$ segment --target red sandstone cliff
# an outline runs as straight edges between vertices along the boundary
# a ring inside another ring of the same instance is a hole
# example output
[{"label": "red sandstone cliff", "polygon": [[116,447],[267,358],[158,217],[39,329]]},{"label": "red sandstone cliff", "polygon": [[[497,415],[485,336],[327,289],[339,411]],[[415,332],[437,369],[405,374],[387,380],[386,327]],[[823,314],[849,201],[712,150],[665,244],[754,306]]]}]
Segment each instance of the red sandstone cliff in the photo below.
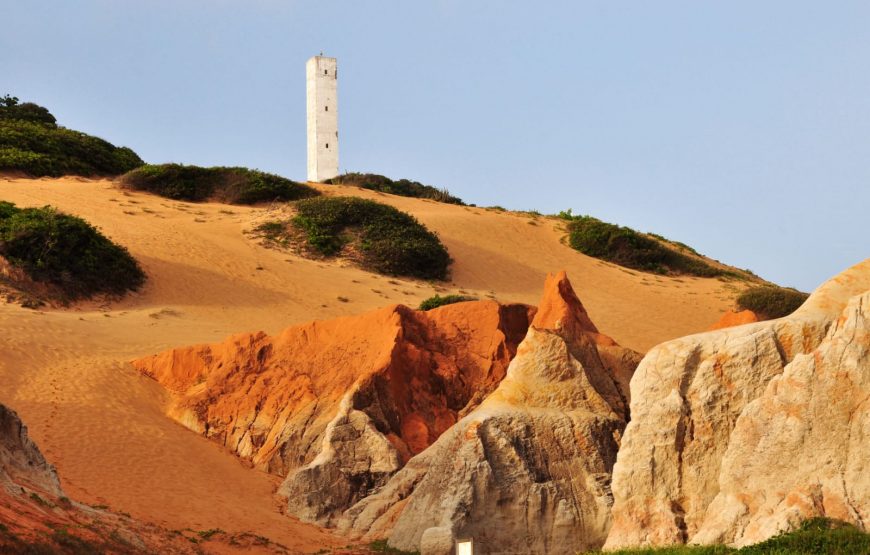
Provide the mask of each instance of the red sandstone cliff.
[{"label": "red sandstone cliff", "polygon": [[281,491],[287,496],[290,510],[306,519],[326,523],[383,483],[413,456],[427,447],[500,384],[535,311],[526,305],[502,305],[488,300],[453,304],[423,313],[398,304],[362,315],[294,326],[273,337],[260,333],[236,335],[219,344],[179,348],[132,362],[138,369],[176,394],[168,414],[189,428],[219,442],[260,467],[287,477]]}]

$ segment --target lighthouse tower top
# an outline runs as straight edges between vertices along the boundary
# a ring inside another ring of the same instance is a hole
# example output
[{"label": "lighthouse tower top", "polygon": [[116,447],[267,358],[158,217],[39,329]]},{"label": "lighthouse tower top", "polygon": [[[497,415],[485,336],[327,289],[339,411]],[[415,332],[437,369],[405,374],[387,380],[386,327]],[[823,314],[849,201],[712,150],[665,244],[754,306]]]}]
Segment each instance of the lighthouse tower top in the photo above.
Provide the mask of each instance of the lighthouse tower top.
[{"label": "lighthouse tower top", "polygon": [[307,180],[313,182],[321,182],[339,175],[338,156],[338,117],[337,94],[337,59],[320,55],[310,58],[306,65],[307,107]]}]

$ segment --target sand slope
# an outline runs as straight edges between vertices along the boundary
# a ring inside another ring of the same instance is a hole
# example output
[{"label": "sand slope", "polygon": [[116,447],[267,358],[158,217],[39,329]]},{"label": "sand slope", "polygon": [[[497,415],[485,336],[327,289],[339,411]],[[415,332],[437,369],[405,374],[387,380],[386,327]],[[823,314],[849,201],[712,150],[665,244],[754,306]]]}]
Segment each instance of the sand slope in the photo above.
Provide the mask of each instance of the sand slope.
[{"label": "sand slope", "polygon": [[165,395],[156,383],[134,372],[126,361],[177,346],[218,341],[232,333],[260,330],[272,333],[296,323],[357,313],[394,303],[413,305],[437,292],[465,292],[485,298],[493,296],[504,302],[537,303],[545,273],[564,268],[598,328],[625,346],[642,351],[664,340],[707,329],[730,306],[737,287],[719,280],[659,277],[626,270],[579,254],[562,244],[558,221],[512,214],[384,195],[342,186],[320,187],[327,191],[373,198],[410,212],[439,234],[455,260],[452,283],[436,284],[379,276],[338,263],[310,261],[263,247],[242,233],[269,215],[270,209],[176,202],[144,194],[120,192],[110,181],[74,178],[30,180],[0,178],[0,198],[24,206],[52,205],[91,221],[141,261],[150,279],[143,291],[110,306],[83,305],[69,309],[36,312],[11,305],[0,306],[0,401],[20,412],[49,461],[56,465],[69,496],[110,507],[173,528],[221,528],[228,531],[255,531],[291,547],[315,547],[330,541],[324,533],[278,514],[273,477],[247,468],[221,448],[164,417]]}]

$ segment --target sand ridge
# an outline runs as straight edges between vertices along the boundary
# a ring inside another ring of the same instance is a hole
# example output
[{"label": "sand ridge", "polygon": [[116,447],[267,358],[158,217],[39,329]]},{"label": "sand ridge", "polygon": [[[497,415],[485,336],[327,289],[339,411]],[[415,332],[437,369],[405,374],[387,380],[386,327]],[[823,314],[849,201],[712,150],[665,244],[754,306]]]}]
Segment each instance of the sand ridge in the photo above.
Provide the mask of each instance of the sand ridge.
[{"label": "sand ridge", "polygon": [[163,414],[168,398],[157,384],[133,371],[127,361],[177,346],[218,341],[233,333],[262,330],[272,334],[292,324],[363,312],[396,303],[414,306],[432,294],[460,292],[507,302],[537,303],[546,272],[565,269],[597,328],[621,344],[642,351],[661,341],[706,329],[731,305],[737,286],[714,279],[660,277],[620,268],[576,253],[560,241],[564,234],[557,220],[392,196],[341,186],[317,186],[330,194],[350,194],[385,202],[410,213],[439,234],[455,260],[451,282],[440,284],[380,276],[336,262],[306,260],[263,246],[243,233],[254,223],[283,212],[282,208],[185,203],[117,189],[110,180],[0,178],[0,198],[24,206],[52,205],[90,221],[141,261],[150,279],[142,291],[113,304],[88,303],[65,309],[26,310],[14,305],[0,306],[0,384],[0,400],[19,412],[48,459],[57,466],[63,486],[72,498],[101,504],[171,528],[221,528],[229,532],[252,531],[295,549],[315,549],[341,541],[279,513],[280,501],[274,497],[275,477],[246,467],[222,448],[173,422]]}]

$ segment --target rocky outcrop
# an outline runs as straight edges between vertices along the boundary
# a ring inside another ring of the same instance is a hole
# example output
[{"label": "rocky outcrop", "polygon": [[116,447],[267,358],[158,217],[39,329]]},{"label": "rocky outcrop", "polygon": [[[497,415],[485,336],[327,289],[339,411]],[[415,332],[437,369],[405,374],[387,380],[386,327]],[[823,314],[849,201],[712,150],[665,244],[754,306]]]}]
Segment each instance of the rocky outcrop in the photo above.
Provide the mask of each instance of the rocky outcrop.
[{"label": "rocky outcrop", "polygon": [[24,493],[23,489],[59,497],[63,495],[55,469],[46,461],[36,445],[29,438],[26,427],[15,412],[0,404],[0,484],[8,493],[17,495]]},{"label": "rocky outcrop", "polygon": [[628,383],[640,357],[597,331],[563,273],[547,278],[544,296],[538,312],[503,381],[484,402],[413,459],[380,490],[349,509],[340,523],[341,529],[367,540],[387,536],[392,547],[412,550],[450,543],[450,538],[472,537],[481,552],[542,553],[571,553],[602,544],[610,523],[610,473],[628,416]]},{"label": "rocky outcrop", "polygon": [[280,491],[287,497],[289,510],[304,519],[329,525],[338,514],[383,484],[413,456],[425,449],[500,384],[535,311],[525,305],[481,301],[453,304],[423,313],[398,305],[361,315],[291,327],[274,337],[261,333],[237,335],[222,343],[176,349],[132,362],[137,369],[157,380],[175,394],[168,414],[189,428],[219,442],[260,468],[286,477]]},{"label": "rocky outcrop", "polygon": [[697,542],[752,543],[795,524],[802,517],[824,514],[859,523],[866,521],[866,480],[858,477],[861,457],[867,456],[867,445],[861,445],[870,424],[863,419],[868,369],[866,355],[866,297],[863,293],[870,289],[870,259],[823,284],[799,310],[786,318],[720,330],[669,341],[652,349],[640,364],[631,384],[631,421],[628,425],[613,473],[613,523],[605,548]]},{"label": "rocky outcrop", "polygon": [[756,313],[750,310],[735,311],[731,310],[725,312],[719,320],[708,329],[713,330],[722,329],[757,322],[761,319]]}]

